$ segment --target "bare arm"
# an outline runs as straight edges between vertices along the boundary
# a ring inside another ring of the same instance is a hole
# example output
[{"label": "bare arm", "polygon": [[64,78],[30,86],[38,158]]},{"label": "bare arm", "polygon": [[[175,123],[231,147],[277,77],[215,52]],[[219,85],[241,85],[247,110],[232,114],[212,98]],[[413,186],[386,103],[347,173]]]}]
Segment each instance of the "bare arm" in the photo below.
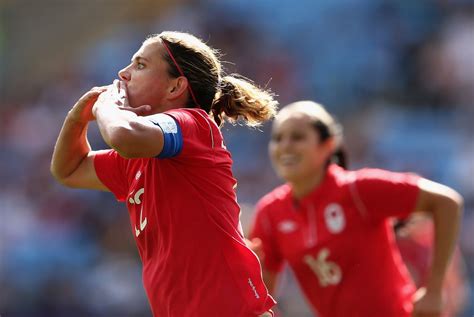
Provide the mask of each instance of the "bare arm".
[{"label": "bare arm", "polygon": [[62,184],[69,187],[102,190],[108,190],[97,177],[93,164],[94,153],[91,149],[87,137],[87,129],[89,122],[94,119],[91,113],[92,106],[99,96],[105,89],[103,88],[93,88],[81,97],[69,112],[65,120],[57,140],[55,146],[51,163],[51,174]]},{"label": "bare arm", "polygon": [[[128,111],[124,111],[123,107],[119,107],[123,101],[127,102],[125,93],[125,89],[119,81],[114,81],[114,85],[101,95],[95,103],[92,110],[93,114],[96,118],[101,134],[104,140],[110,147],[114,149],[124,158],[135,158],[154,157],[162,152],[164,141],[162,130],[157,126],[145,118],[137,115],[145,112],[149,110],[149,106],[143,106],[136,108],[126,107]],[[122,101],[116,99],[119,95],[123,96]]]},{"label": "bare arm", "polygon": [[261,239],[257,238],[253,238],[250,240],[245,238],[245,243],[257,256],[262,264],[261,263],[262,269],[262,274],[263,280],[270,294],[274,295],[276,289],[278,277],[278,273],[270,271],[265,268],[263,264],[263,258],[264,256],[262,247],[262,243]]},{"label": "bare arm", "polygon": [[430,274],[426,286],[426,294],[416,303],[414,316],[423,316],[423,313],[434,313],[433,317],[442,311],[442,291],[443,283],[447,268],[454,250],[458,235],[462,209],[463,199],[458,193],[450,188],[434,182],[422,178],[419,183],[420,192],[415,211],[427,212],[432,216],[435,230],[433,257]]},{"label": "bare arm", "polygon": [[275,295],[278,279],[278,273],[271,272],[267,270],[264,268],[262,268],[262,272],[263,280],[270,294]]}]

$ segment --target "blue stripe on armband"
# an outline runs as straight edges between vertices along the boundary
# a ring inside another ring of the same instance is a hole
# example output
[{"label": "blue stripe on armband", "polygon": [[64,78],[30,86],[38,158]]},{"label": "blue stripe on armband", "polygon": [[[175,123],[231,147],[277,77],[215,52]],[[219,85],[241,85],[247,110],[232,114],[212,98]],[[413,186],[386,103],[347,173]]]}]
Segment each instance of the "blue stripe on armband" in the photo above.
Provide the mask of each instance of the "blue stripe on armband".
[{"label": "blue stripe on armband", "polygon": [[164,141],[163,148],[161,152],[156,158],[169,158],[174,157],[178,155],[182,149],[183,143],[183,138],[181,128],[177,122],[174,118],[168,115],[164,114],[157,114],[150,117],[151,122],[160,127],[163,133]]}]

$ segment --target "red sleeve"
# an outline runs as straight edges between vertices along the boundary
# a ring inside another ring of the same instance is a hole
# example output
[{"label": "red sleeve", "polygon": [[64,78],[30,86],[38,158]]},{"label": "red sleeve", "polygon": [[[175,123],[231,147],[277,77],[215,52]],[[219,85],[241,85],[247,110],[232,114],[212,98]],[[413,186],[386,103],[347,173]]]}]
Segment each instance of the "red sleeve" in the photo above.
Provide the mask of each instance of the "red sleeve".
[{"label": "red sleeve", "polygon": [[264,207],[264,204],[260,201],[257,205],[256,212],[251,229],[249,237],[251,238],[259,238],[262,242],[262,248],[263,254],[260,259],[265,269],[272,272],[277,272],[281,271],[283,264],[283,258],[280,253],[277,245],[277,241],[274,235],[274,228],[268,214],[268,209]]},{"label": "red sleeve", "polygon": [[417,201],[419,190],[418,184],[419,176],[411,173],[399,173],[376,169],[364,169],[356,172],[356,178],[351,188],[354,200],[358,208],[372,220],[378,222],[390,217],[405,218],[414,210]]},{"label": "red sleeve", "polygon": [[182,151],[176,157],[177,160],[191,158],[194,164],[198,165],[204,161],[214,160],[214,153],[213,149],[221,147],[222,143],[222,134],[217,126],[204,111],[189,109],[173,109],[164,113],[174,118],[181,128],[183,141]]},{"label": "red sleeve", "polygon": [[126,175],[125,159],[121,157],[115,150],[108,150],[97,152],[94,157],[94,165],[96,173],[101,182],[113,193],[118,201],[124,201],[126,198],[128,190],[128,183]]}]

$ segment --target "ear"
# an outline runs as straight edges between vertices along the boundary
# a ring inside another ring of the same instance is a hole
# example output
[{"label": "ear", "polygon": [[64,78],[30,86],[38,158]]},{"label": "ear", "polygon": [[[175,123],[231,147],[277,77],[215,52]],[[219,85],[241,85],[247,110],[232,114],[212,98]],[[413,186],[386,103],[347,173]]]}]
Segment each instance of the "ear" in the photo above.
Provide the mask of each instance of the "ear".
[{"label": "ear", "polygon": [[187,90],[189,84],[187,78],[183,76],[181,76],[177,78],[170,81],[170,84],[168,88],[168,98],[172,100],[175,99],[179,98],[183,96]]},{"label": "ear", "polygon": [[329,137],[328,139],[324,141],[323,146],[325,151],[328,153],[332,154],[336,149],[337,144],[336,143],[336,138],[334,137]]}]

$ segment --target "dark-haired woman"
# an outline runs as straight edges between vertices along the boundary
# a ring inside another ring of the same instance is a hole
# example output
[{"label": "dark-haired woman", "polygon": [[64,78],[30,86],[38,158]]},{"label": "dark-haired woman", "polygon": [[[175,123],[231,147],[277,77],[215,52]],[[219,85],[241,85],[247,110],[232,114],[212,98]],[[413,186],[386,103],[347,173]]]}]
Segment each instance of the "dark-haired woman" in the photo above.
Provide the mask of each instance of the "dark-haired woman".
[{"label": "dark-haired woman", "polygon": [[[273,124],[269,153],[276,172],[286,183],[263,197],[258,203],[249,243],[261,258],[266,284],[272,293],[283,263],[287,262],[294,273],[302,290],[315,313],[320,317],[381,317],[440,316],[442,309],[441,290],[445,274],[457,237],[461,213],[462,198],[458,193],[447,187],[410,173],[398,173],[377,169],[364,169],[352,171],[344,169],[345,159],[341,149],[342,129],[330,114],[320,105],[311,101],[300,101],[289,105],[280,110]],[[428,213],[434,218],[435,234],[434,254],[429,277],[425,289],[417,291],[399,254],[394,237],[393,219],[407,217],[410,213],[419,211]]]}]

